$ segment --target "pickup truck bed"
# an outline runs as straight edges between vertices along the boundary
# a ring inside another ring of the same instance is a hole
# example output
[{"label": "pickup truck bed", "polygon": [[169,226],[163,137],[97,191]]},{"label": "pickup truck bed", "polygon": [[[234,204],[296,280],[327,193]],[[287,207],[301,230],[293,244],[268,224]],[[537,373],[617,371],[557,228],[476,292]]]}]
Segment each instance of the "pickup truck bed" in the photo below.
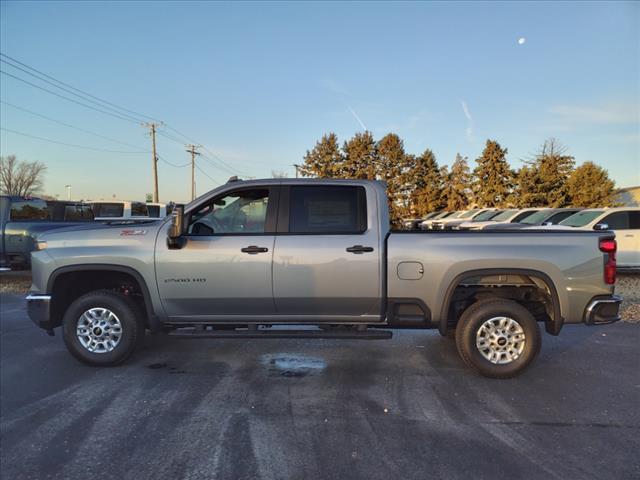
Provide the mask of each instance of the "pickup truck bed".
[{"label": "pickup truck bed", "polygon": [[320,328],[307,336],[374,338],[387,333],[368,333],[370,328],[437,328],[443,336],[455,332],[457,345],[463,359],[483,375],[503,378],[517,374],[530,364],[540,347],[539,323],[551,334],[558,335],[564,323],[608,323],[617,320],[620,299],[614,296],[615,244],[611,232],[532,232],[528,231],[406,232],[390,231],[384,184],[375,181],[287,180],[231,182],[174,211],[173,219],[124,225],[89,226],[42,235],[40,244],[45,248],[33,254],[33,284],[29,302],[30,315],[38,325],[50,331],[61,325],[69,351],[84,362],[99,365],[123,362],[147,328],[154,332],[167,331],[190,338],[268,336],[264,331],[277,324],[289,326],[291,336],[306,335],[295,325],[313,325]]}]

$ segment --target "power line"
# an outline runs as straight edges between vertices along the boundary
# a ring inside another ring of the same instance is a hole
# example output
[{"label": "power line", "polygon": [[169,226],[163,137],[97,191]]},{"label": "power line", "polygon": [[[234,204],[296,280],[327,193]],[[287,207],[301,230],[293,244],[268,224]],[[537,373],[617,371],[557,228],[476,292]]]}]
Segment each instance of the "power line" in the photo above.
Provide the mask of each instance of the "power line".
[{"label": "power line", "polygon": [[214,182],[218,184],[222,184],[222,182],[220,182],[206,173],[199,165],[195,164],[195,166],[201,173]]},{"label": "power line", "polygon": [[93,104],[111,111],[119,115],[121,115],[137,122],[141,122],[144,121],[127,114],[122,113],[115,109],[111,107],[102,104],[84,96],[74,92],[73,90],[62,87],[46,79],[27,70],[20,67],[14,65],[10,63],[5,60],[0,59],[0,61],[10,66],[42,81],[52,86],[77,97],[83,100]]},{"label": "power line", "polygon": [[[98,97],[62,81],[12,57],[0,52],[0,56],[11,61],[0,59],[3,63],[34,77],[54,87],[69,93],[85,101],[97,105],[102,108],[95,107],[58,93],[7,72],[0,70],[1,73],[36,88],[68,101],[116,118],[136,123],[145,123],[132,115],[153,120],[158,124],[162,123],[149,116],[126,108]],[[214,167],[223,169],[234,174],[246,176],[245,172],[240,171],[223,160],[213,151],[203,145],[202,148],[210,154],[220,165],[216,164],[213,159],[203,154],[203,158],[207,159]],[[165,127],[192,143],[197,143],[191,138],[169,125],[164,124]],[[184,144],[180,139],[161,131],[157,131],[156,133],[177,143]],[[31,73],[35,71],[38,75]]]},{"label": "power line", "polygon": [[7,105],[13,108],[23,111],[32,115],[40,117],[50,121],[73,129],[116,143],[130,147],[135,148],[142,148],[142,147],[118,140],[81,128],[47,116],[33,111],[23,107],[1,100],[0,99],[0,103]]},{"label": "power line", "polygon": [[99,112],[108,115],[124,120],[129,121],[135,123],[139,123],[138,121],[132,120],[126,117],[91,106],[76,100],[57,93],[21,78],[0,69],[0,73],[6,75],[38,89],[42,90],[51,94],[58,97],[85,107]]},{"label": "power line", "polygon": [[162,157],[163,156],[158,155],[158,158],[165,163],[173,167],[180,168],[186,167],[192,164],[190,163],[192,162],[186,162],[188,163],[178,165],[171,162],[170,162]]},{"label": "power line", "polygon": [[157,131],[158,135],[162,136],[179,144],[182,146],[184,143],[183,141],[177,138],[170,135],[163,131]]},{"label": "power line", "polygon": [[[239,174],[243,173],[225,162],[217,155],[207,147],[204,145],[202,145],[202,148],[218,161],[221,165],[226,166],[228,171],[231,171],[231,173]],[[182,133],[173,127],[165,123],[165,127],[170,130],[179,135],[191,143],[197,143],[193,139]]]},{"label": "power line", "polygon": [[0,52],[0,56],[7,58],[13,62],[25,67],[58,83],[74,90],[103,103],[132,114],[152,120],[157,121],[157,119],[141,113],[125,108],[84,91],[62,81],[20,61],[5,54]]},{"label": "power line", "polygon": [[27,137],[49,142],[52,143],[66,146],[78,148],[111,153],[134,154],[145,154],[149,151],[124,151],[105,149],[93,147],[82,145],[72,144],[37,136],[18,131],[0,127],[0,130],[20,135]]}]

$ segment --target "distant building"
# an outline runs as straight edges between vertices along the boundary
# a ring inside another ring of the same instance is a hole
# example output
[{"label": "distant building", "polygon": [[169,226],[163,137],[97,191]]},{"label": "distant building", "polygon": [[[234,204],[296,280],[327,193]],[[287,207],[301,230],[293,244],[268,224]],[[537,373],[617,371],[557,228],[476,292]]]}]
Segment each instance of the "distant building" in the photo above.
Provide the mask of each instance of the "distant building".
[{"label": "distant building", "polygon": [[632,187],[629,187],[618,190],[615,197],[616,201],[622,204],[622,206],[627,206],[640,207],[640,186],[636,186]]}]

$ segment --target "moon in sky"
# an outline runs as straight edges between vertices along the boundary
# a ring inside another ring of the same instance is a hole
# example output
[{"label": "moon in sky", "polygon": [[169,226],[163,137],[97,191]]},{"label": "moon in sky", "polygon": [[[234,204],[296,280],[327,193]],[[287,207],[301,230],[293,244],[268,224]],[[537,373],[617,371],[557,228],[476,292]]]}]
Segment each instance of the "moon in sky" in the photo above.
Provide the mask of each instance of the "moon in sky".
[{"label": "moon in sky", "polygon": [[526,40],[526,38],[524,37],[520,37],[518,40],[518,44],[521,45],[525,44]]}]

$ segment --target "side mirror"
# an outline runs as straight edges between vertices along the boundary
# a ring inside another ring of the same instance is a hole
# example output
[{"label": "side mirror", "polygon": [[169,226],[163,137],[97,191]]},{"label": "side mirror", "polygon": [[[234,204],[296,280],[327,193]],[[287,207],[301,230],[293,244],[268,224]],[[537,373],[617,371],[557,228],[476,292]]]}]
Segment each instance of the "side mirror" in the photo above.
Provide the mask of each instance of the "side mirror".
[{"label": "side mirror", "polygon": [[171,225],[168,231],[168,242],[169,248],[181,248],[184,242],[183,236],[185,232],[184,213],[184,205],[175,205],[175,206],[172,212],[172,216]]},{"label": "side mirror", "polygon": [[594,230],[599,231],[609,230],[609,225],[605,223],[597,223],[593,228]]}]

